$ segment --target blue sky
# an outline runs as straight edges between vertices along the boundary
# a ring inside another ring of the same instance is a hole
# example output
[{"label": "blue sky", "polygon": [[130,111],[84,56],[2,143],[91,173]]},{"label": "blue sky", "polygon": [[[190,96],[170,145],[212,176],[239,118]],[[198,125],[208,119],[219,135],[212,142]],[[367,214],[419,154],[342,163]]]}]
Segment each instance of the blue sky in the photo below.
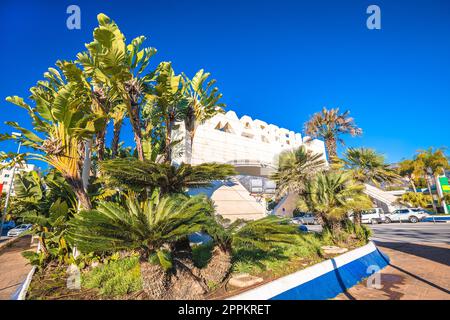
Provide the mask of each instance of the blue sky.
[{"label": "blue sky", "polygon": [[[177,0],[125,1],[20,1],[2,0],[0,6],[0,30],[2,37],[0,103],[0,132],[11,131],[3,122],[9,119],[30,126],[24,111],[3,101],[7,95],[28,96],[28,90],[57,59],[74,60],[77,52],[82,51],[85,43],[90,42],[98,13],[103,12],[115,20],[129,40],[138,35],[146,35],[148,45],[159,49],[152,65],[162,61],[172,61],[176,72],[192,75],[201,67],[211,72],[224,96],[223,101],[240,115],[244,114],[300,132],[305,121],[324,106],[349,109],[364,133],[362,137],[345,139],[348,146],[364,146],[374,148],[385,155],[390,163],[411,156],[418,150],[431,146],[449,146],[450,94],[450,0],[416,0],[376,1],[354,0],[330,1],[321,0],[305,1],[224,0],[220,1]],[[366,26],[366,7],[375,3],[381,8],[382,30],[368,30]],[[66,29],[66,7],[75,3],[81,7],[81,30]],[[10,143],[1,143],[0,150],[13,151],[16,147]],[[132,144],[131,132],[121,136],[128,144]]]}]

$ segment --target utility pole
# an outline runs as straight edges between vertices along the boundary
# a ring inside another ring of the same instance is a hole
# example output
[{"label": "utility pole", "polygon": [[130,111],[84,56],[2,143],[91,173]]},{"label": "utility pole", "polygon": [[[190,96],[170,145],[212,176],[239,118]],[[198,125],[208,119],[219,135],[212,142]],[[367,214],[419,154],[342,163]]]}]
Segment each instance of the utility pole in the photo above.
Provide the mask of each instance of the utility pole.
[{"label": "utility pole", "polygon": [[[14,180],[15,173],[16,169],[16,164],[13,165],[13,166],[11,179],[9,183],[9,189],[6,197],[5,204],[1,220],[0,231],[0,238],[3,231],[3,227],[9,203],[10,197],[12,191]],[[21,146],[21,141],[19,141],[18,149],[17,150],[17,154],[19,154]],[[20,133],[13,132],[12,135],[16,136],[17,137],[21,137]]]}]

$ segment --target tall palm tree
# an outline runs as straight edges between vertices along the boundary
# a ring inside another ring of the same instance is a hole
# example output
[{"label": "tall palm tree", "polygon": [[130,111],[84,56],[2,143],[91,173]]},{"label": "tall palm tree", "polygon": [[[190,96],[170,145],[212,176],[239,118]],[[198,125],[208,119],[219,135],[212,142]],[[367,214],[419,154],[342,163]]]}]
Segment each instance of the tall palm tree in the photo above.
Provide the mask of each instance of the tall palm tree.
[{"label": "tall palm tree", "polygon": [[358,136],[362,134],[362,129],[357,127],[352,117],[349,117],[350,112],[346,111],[343,113],[339,113],[339,108],[329,110],[324,107],[321,112],[315,113],[305,125],[304,129],[306,134],[314,138],[319,138],[324,139],[331,162],[338,155],[336,150],[338,142],[344,144],[343,140],[340,136],[344,134],[349,134],[352,136]]},{"label": "tall palm tree", "polygon": [[203,69],[200,69],[191,80],[184,75],[183,74],[184,84],[184,94],[188,97],[188,102],[184,117],[184,121],[186,130],[185,145],[185,163],[191,163],[193,142],[198,126],[218,113],[223,112],[224,104],[218,102],[222,98],[222,94],[218,92],[218,88],[213,86],[216,82],[216,80],[207,81],[211,73],[205,73]]},{"label": "tall palm tree", "polygon": [[298,193],[302,191],[307,179],[321,170],[325,168],[326,163],[321,154],[316,154],[309,150],[308,151],[304,145],[294,150],[286,150],[279,155],[277,171],[270,177],[277,183],[277,197],[280,198],[291,192]]},{"label": "tall palm tree", "polygon": [[415,178],[414,173],[416,169],[416,164],[414,160],[406,159],[398,163],[398,166],[399,164],[397,171],[399,175],[407,179],[411,185],[412,189],[416,194],[417,192],[416,186],[414,180]]},{"label": "tall palm tree", "polygon": [[355,183],[351,176],[347,173],[332,171],[325,171],[317,174],[307,181],[305,185],[304,191],[300,193],[300,198],[298,202],[298,208],[302,210],[314,213],[323,226],[331,231],[333,235],[338,235],[341,230],[342,224],[345,219],[348,212],[358,210],[362,210],[371,208],[372,204],[369,198],[364,193],[364,186],[358,183]]},{"label": "tall palm tree", "polygon": [[383,183],[393,183],[399,181],[400,177],[395,170],[391,168],[385,162],[384,156],[369,148],[350,148],[346,150],[343,159],[344,169],[349,171],[354,179],[362,183],[370,183],[378,186]]},{"label": "tall palm tree", "polygon": [[[415,159],[416,168],[415,172],[426,180],[429,193],[432,198],[433,198],[431,187],[430,178],[434,179],[439,200],[444,208],[446,207],[446,203],[444,199],[440,197],[440,190],[438,190],[438,180],[439,176],[445,174],[445,170],[450,167],[449,161],[443,150],[439,148],[435,149],[431,147],[426,150],[420,150],[416,156]],[[436,205],[433,199],[432,203],[434,211],[438,212],[437,211]]]},{"label": "tall palm tree", "polygon": [[[378,186],[383,183],[392,183],[400,181],[400,176],[391,168],[385,162],[384,156],[369,148],[365,148],[351,148],[347,149],[342,160],[343,165],[342,169],[346,170],[356,182],[363,184],[367,183]],[[362,210],[354,210],[355,223],[361,224],[361,218]]]}]

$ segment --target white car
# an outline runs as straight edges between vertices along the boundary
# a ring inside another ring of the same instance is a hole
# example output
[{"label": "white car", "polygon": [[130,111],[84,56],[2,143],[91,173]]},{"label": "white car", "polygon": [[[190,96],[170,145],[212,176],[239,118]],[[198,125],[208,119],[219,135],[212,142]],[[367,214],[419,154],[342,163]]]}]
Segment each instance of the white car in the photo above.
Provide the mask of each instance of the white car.
[{"label": "white car", "polygon": [[318,222],[316,218],[313,214],[308,213],[297,217],[295,217],[291,219],[292,223],[297,224],[302,224],[306,225],[311,224],[318,224]]},{"label": "white car", "polygon": [[386,219],[385,221],[386,223],[395,222],[403,222],[403,221],[407,222],[416,223],[428,217],[429,215],[421,209],[415,208],[406,208],[402,209],[398,209],[391,213],[386,215]]},{"label": "white car", "polygon": [[385,214],[382,208],[375,208],[367,210],[366,210],[361,213],[361,222],[364,223],[376,224],[385,222],[386,218]]},{"label": "white car", "polygon": [[18,236],[24,232],[32,228],[32,224],[22,224],[8,231],[7,236],[10,237],[14,237]]}]

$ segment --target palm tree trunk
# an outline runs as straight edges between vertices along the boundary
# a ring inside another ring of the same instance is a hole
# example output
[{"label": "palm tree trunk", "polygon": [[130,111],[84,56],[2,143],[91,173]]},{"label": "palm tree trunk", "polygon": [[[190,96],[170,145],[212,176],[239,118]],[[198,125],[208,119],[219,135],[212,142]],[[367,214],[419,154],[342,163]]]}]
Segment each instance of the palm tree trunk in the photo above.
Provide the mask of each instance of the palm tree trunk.
[{"label": "palm tree trunk", "polygon": [[138,159],[141,161],[144,161],[144,155],[142,142],[141,123],[140,117],[139,106],[138,104],[132,103],[131,105],[130,120],[134,134],[134,138],[138,155]]},{"label": "palm tree trunk", "polygon": [[113,159],[117,156],[119,144],[121,130],[123,122],[123,118],[119,120],[114,122],[113,137],[111,145],[112,153],[112,157]]},{"label": "palm tree trunk", "polygon": [[103,161],[104,160],[105,148],[105,144],[106,126],[105,128],[98,132],[97,135],[96,140],[97,156],[99,161]]},{"label": "palm tree trunk", "polygon": [[337,150],[336,152],[337,147],[336,144],[336,140],[333,136],[333,138],[329,138],[325,139],[326,148],[328,152],[329,160],[331,162],[333,162],[333,157],[334,159],[337,155]]},{"label": "palm tree trunk", "polygon": [[171,164],[172,160],[172,148],[171,144],[172,140],[172,132],[173,124],[171,119],[169,118],[171,117],[167,117],[166,124],[165,152],[166,156],[165,157],[165,162]]},{"label": "palm tree trunk", "polygon": [[413,178],[410,178],[410,183],[413,189],[414,193],[417,193],[417,191]]},{"label": "palm tree trunk", "polygon": [[431,197],[432,204],[433,208],[433,209],[437,214],[437,208],[435,204],[431,188],[431,183],[430,185],[429,177],[427,176],[425,177],[427,184],[428,190]]},{"label": "palm tree trunk", "polygon": [[92,205],[89,197],[83,185],[83,183],[81,179],[66,177],[66,180],[68,183],[72,188],[78,201],[80,209],[88,210],[92,209]]}]

